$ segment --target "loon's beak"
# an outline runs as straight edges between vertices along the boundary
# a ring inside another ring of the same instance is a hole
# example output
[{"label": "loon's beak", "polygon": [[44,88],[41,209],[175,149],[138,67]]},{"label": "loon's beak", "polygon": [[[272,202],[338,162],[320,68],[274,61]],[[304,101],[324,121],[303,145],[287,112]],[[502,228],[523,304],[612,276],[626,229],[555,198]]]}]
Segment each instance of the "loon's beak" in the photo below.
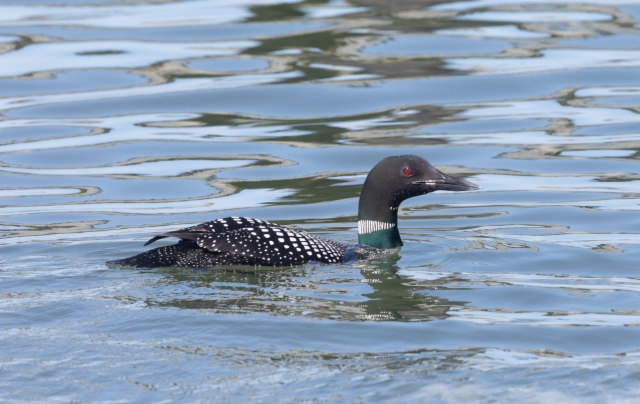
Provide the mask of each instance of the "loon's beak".
[{"label": "loon's beak", "polygon": [[440,178],[434,179],[423,180],[413,181],[414,184],[424,185],[428,185],[432,186],[436,190],[456,191],[460,191],[477,190],[482,188],[475,184],[457,177],[452,176],[441,172],[437,170]]}]

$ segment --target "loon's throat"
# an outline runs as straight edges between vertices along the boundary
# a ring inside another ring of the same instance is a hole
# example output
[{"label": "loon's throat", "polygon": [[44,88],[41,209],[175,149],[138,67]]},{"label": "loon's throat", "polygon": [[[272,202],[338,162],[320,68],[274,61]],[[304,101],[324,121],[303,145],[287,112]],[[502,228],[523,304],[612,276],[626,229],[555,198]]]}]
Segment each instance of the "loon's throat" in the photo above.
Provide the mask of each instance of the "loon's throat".
[{"label": "loon's throat", "polygon": [[401,247],[403,245],[397,227],[397,215],[398,207],[393,207],[382,210],[378,210],[372,215],[370,211],[359,212],[358,229],[358,239],[361,244],[384,249]]},{"label": "loon's throat", "polygon": [[358,220],[358,234],[366,234],[384,230],[390,229],[394,227],[397,227],[397,223],[382,222],[373,220]]},{"label": "loon's throat", "polygon": [[367,177],[363,186],[360,197],[358,211],[358,235],[359,243],[361,244],[384,249],[401,247],[403,245],[397,227],[397,216],[400,203],[407,197],[403,193],[394,188],[394,184],[387,181],[380,181],[379,175],[370,173]]},{"label": "loon's throat", "polygon": [[358,239],[360,244],[366,245],[382,249],[397,248],[403,246],[397,227],[396,223],[389,223],[366,220],[362,220],[358,222],[358,230],[359,228]]}]

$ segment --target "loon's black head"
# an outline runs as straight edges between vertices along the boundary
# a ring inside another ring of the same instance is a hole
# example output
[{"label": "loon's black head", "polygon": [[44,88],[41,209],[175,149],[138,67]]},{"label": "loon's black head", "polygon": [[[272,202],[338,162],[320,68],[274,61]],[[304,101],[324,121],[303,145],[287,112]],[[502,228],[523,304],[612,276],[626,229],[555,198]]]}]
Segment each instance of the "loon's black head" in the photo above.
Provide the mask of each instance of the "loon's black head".
[{"label": "loon's black head", "polygon": [[397,211],[401,202],[409,198],[440,190],[455,191],[462,191],[480,189],[480,187],[468,181],[443,173],[435,168],[421,157],[410,155],[388,157],[379,162],[369,173],[363,186],[360,198],[358,218],[359,226],[359,240],[361,244],[365,244],[380,248],[393,248],[403,246],[397,229]]}]

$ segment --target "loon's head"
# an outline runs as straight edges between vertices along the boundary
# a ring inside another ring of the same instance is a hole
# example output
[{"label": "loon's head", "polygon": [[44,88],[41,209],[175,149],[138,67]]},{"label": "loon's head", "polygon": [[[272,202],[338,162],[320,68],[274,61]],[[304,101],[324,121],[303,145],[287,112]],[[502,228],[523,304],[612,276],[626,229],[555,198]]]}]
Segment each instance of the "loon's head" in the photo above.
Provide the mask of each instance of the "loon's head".
[{"label": "loon's head", "polygon": [[359,202],[358,223],[360,243],[380,248],[394,248],[403,246],[397,228],[397,211],[402,201],[412,197],[422,195],[439,190],[456,191],[463,191],[481,189],[477,185],[462,179],[441,172],[434,167],[421,157],[410,155],[388,157],[379,162],[369,173],[363,186]]}]

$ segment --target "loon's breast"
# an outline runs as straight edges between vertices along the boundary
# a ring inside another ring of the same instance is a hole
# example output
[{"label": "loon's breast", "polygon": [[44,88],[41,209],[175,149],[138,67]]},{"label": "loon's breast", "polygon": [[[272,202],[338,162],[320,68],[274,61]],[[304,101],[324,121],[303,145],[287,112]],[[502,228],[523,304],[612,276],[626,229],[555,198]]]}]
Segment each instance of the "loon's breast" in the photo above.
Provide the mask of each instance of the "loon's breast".
[{"label": "loon's breast", "polygon": [[130,258],[109,262],[117,265],[143,267],[170,266],[202,267],[219,265],[286,266],[303,264],[312,261],[327,263],[337,263],[342,261],[348,246],[342,243],[312,235],[303,231],[296,230],[263,220],[244,217],[227,217],[171,232],[160,234],[154,237],[145,244],[145,246],[165,237],[176,237],[182,240],[178,244],[154,249]]}]

